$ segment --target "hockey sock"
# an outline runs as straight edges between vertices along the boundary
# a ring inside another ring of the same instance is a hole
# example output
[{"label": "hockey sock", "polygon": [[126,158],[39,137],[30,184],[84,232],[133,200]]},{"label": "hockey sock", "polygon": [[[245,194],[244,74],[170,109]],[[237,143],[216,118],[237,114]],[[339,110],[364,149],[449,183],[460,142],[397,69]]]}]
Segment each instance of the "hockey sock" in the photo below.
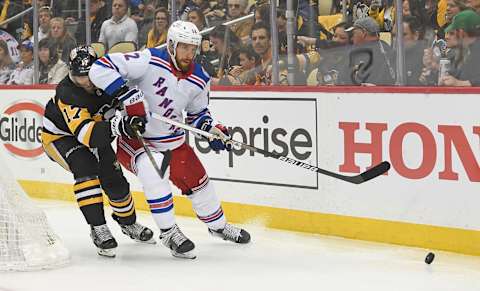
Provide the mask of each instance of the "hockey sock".
[{"label": "hockey sock", "polygon": [[[137,170],[137,176],[140,180],[143,186],[143,189],[152,215],[159,229],[167,229],[172,227],[175,225],[175,221],[173,203],[173,197],[168,177],[168,170],[163,179],[159,177],[152,165],[146,154],[143,154],[138,157],[136,162]],[[153,152],[152,154],[159,165],[162,161],[163,155]]]},{"label": "hockey sock", "polygon": [[106,223],[104,215],[103,200],[102,192],[99,180],[95,175],[91,177],[86,177],[79,179],[77,179],[74,185],[74,193],[78,204],[88,224],[96,226],[101,225]]},{"label": "hockey sock", "polygon": [[212,183],[208,182],[208,184],[200,190],[188,196],[192,203],[193,208],[197,215],[197,217],[207,225],[207,227],[213,230],[223,229],[226,223],[226,219],[221,206],[220,201],[217,196],[213,187]]},{"label": "hockey sock", "polygon": [[134,203],[131,193],[127,193],[129,194],[123,199],[117,200],[110,199],[110,204],[113,211],[113,214],[118,223],[123,224],[130,225],[135,223],[136,219]]}]

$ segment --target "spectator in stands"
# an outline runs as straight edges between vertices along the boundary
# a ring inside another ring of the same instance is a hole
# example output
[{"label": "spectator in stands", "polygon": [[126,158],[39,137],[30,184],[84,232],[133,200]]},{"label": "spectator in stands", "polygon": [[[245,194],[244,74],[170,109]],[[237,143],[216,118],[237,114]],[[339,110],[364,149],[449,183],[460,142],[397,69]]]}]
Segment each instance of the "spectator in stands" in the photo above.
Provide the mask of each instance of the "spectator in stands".
[{"label": "spectator in stands", "polygon": [[453,19],[453,17],[462,11],[469,9],[468,4],[467,6],[466,0],[447,0],[446,18],[446,22],[450,24]]},{"label": "spectator in stands", "polygon": [[[215,28],[209,35],[214,50],[219,60],[218,71],[217,78],[221,79],[227,75],[231,67],[238,64],[238,61],[236,51],[240,44],[240,40],[238,38],[229,28],[225,28],[225,26],[221,25]],[[212,82],[215,84],[221,81],[214,78]],[[227,39],[227,43],[224,43],[226,34],[228,34]]]},{"label": "spectator in stands", "polygon": [[[232,20],[246,15],[245,11],[248,4],[248,0],[227,0],[227,20]],[[251,29],[253,25],[253,19],[249,19],[241,22],[236,23],[230,26],[230,28],[236,35],[239,39],[240,38],[245,44],[248,39],[250,35]]]},{"label": "spectator in stands", "polygon": [[76,46],[76,42],[74,38],[69,34],[65,27],[65,19],[58,17],[53,17],[50,22],[50,30],[48,38],[56,45],[59,56],[65,63],[69,61],[69,54],[71,50]]},{"label": "spectator in stands", "polygon": [[19,44],[19,42],[13,36],[6,32],[2,30],[0,30],[0,40],[2,40],[6,42],[7,43],[8,51],[12,60],[15,64],[19,62],[20,60],[20,54],[18,50]]},{"label": "spectator in stands", "polygon": [[206,18],[208,25],[212,27],[213,26],[217,26],[224,22],[226,18],[226,1],[219,1],[215,3],[211,1],[211,6],[209,11],[208,12],[204,14]]},{"label": "spectator in stands", "polygon": [[195,10],[191,10],[188,14],[188,21],[189,21],[195,24],[199,30],[200,31],[201,31],[207,28],[205,17],[200,9],[193,9]]},{"label": "spectator in stands", "polygon": [[156,0],[144,0],[144,7],[143,12],[138,15],[138,20],[134,19],[137,23],[138,29],[139,30],[138,37],[138,44],[140,48],[146,45],[148,40],[148,35],[149,31],[153,28],[155,22]]},{"label": "spectator in stands", "polygon": [[[351,40],[351,33],[345,31],[348,27],[346,22],[342,22],[333,27],[334,34],[332,40],[327,40],[313,39],[315,42],[316,51],[318,51],[321,57],[318,65],[318,69],[313,69],[308,77],[307,82],[308,85],[334,85],[338,83],[339,72],[344,64],[348,61],[348,51],[352,43]],[[313,45],[310,38],[298,36],[303,42],[307,41],[306,45]]]},{"label": "spectator in stands", "polygon": [[193,4],[194,3],[198,10],[200,10],[202,13],[204,15],[210,11],[210,8],[209,1],[205,0],[192,0]]},{"label": "spectator in stands", "polygon": [[200,53],[196,55],[195,62],[200,63],[207,73],[211,76],[215,77],[216,75],[216,69],[214,65],[212,64],[218,61],[218,57],[213,48],[212,49],[213,46],[210,41],[210,39],[208,35],[203,35],[200,49]]},{"label": "spectator in stands", "polygon": [[68,73],[68,66],[58,57],[57,50],[54,43],[53,43],[47,39],[43,39],[38,43],[39,63],[39,83],[44,84],[58,84]]},{"label": "spectator in stands", "polygon": [[471,10],[465,10],[455,16],[452,23],[446,28],[445,32],[454,32],[459,44],[456,68],[456,73],[451,72],[440,80],[440,85],[451,86],[480,86],[480,76],[478,73],[478,65],[480,62],[480,15]]},{"label": "spectator in stands", "polygon": [[[438,79],[439,61],[442,56],[450,61],[450,64],[454,64],[458,49],[458,40],[455,35],[454,31],[450,31],[445,34],[445,38],[446,46],[443,52],[442,52],[437,43],[444,41],[440,40],[436,41],[434,45],[435,49],[429,48],[424,49],[423,59],[422,57],[423,66],[422,73],[420,77],[420,81],[422,85],[437,86],[438,84]],[[451,68],[451,73],[454,73],[454,66],[452,65]],[[441,47],[445,46],[441,43]]]},{"label": "spectator in stands", "polygon": [[355,21],[352,27],[348,28],[347,32],[352,32],[352,39],[353,45],[352,49],[349,53],[349,60],[339,72],[339,76],[340,84],[351,85],[390,85],[394,84],[395,78],[395,71],[392,65],[392,52],[390,46],[383,41],[379,39],[379,26],[377,22],[370,17],[364,17]]},{"label": "spectator in stands", "polygon": [[243,46],[238,50],[239,64],[238,66],[233,66],[229,73],[229,77],[231,77],[231,83],[235,85],[254,85],[256,80],[255,68],[260,62],[260,58],[258,54],[256,54],[251,46]]},{"label": "spectator in stands", "polygon": [[198,8],[195,3],[191,0],[176,0],[177,2],[177,9],[178,9],[177,13],[178,19],[186,21],[188,18],[188,14],[191,10],[198,9]]},{"label": "spectator in stands", "polygon": [[467,0],[467,5],[478,13],[480,13],[480,0]]},{"label": "spectator in stands", "polygon": [[166,42],[168,28],[169,26],[169,15],[167,9],[163,7],[156,9],[154,14],[155,16],[154,25],[148,33],[147,42],[146,47],[150,48],[158,46]]},{"label": "spectator in stands", "polygon": [[21,62],[17,66],[17,67],[12,73],[7,84],[12,85],[31,85],[33,82],[33,75],[34,71],[33,66],[33,43],[29,40],[25,40],[20,44],[19,48],[21,56]]},{"label": "spectator in stands", "polygon": [[[98,42],[100,34],[101,27],[104,21],[111,17],[111,12],[105,1],[99,0],[90,0],[90,24],[91,38],[91,42]],[[77,29],[75,36],[77,42],[85,41],[85,25],[83,21],[78,24]]]},{"label": "spectator in stands", "polygon": [[270,23],[270,11],[269,13],[270,6],[267,4],[263,4],[261,5],[255,6],[254,13],[254,22],[256,23],[261,21],[269,25]]},{"label": "spectator in stands", "polygon": [[50,29],[50,20],[52,19],[52,15],[50,7],[46,6],[44,6],[39,8],[38,15],[39,21],[38,19],[39,24],[38,35],[39,41],[47,37],[49,33]]},{"label": "spectator in stands", "polygon": [[[17,3],[20,1],[14,1],[8,0],[10,1],[2,1],[0,13],[0,23],[11,17],[16,15],[21,12],[25,9],[23,3]],[[8,23],[0,27],[0,29],[4,30],[14,37],[18,39],[23,27],[24,23],[22,17],[19,18]]]},{"label": "spectator in stands", "polygon": [[256,70],[256,85],[270,85],[272,80],[271,81],[272,58],[271,40],[270,31],[269,27],[261,21],[254,24],[252,28],[251,35],[253,50],[260,56],[260,60],[259,65]]},{"label": "spectator in stands", "polygon": [[445,29],[452,21],[454,16],[460,12],[470,8],[467,4],[467,0],[440,0],[438,4],[437,17],[436,25],[431,25],[431,28],[435,28],[435,35],[437,39],[444,39],[445,33]]},{"label": "spectator in stands", "polygon": [[[418,21],[416,17],[412,16],[405,16],[403,19],[403,37],[405,52],[405,61],[406,81],[406,85],[413,86],[417,86],[421,85],[419,78],[422,72],[423,67],[422,58],[423,60],[424,49],[426,49],[427,45],[423,38],[424,36],[424,32]],[[395,27],[392,33],[393,37],[397,36],[396,35],[396,28]]]},{"label": "spectator in stands", "polygon": [[127,13],[128,11],[128,4],[127,0],[113,0],[112,5],[112,17],[102,23],[99,39],[99,42],[103,42],[108,50],[114,45],[119,42],[126,41],[131,41],[137,44],[138,34],[138,29],[137,25],[134,20],[129,17]]},{"label": "spectator in stands", "polygon": [[7,43],[3,40],[0,40],[0,84],[7,84],[13,71],[15,70],[15,65],[10,56],[8,47]]}]

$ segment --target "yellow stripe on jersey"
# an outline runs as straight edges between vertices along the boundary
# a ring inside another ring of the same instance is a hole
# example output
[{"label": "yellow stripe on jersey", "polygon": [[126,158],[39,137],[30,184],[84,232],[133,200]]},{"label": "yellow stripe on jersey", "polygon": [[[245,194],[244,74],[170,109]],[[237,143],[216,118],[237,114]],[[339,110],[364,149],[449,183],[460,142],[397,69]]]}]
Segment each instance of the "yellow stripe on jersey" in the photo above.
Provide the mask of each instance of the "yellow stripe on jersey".
[{"label": "yellow stripe on jersey", "polygon": [[128,196],[125,200],[118,202],[114,202],[110,200],[110,205],[117,208],[122,208],[127,206],[131,203],[132,199],[132,198],[131,194],[128,194]]},{"label": "yellow stripe on jersey", "polygon": [[76,184],[74,186],[74,192],[77,192],[85,189],[91,187],[95,186],[99,186],[100,184],[100,182],[98,178],[96,179],[90,180]]},{"label": "yellow stripe on jersey", "polygon": [[81,207],[90,205],[100,203],[104,204],[103,203],[103,198],[102,196],[100,197],[96,197],[83,200],[78,202],[78,205]]},{"label": "yellow stripe on jersey", "polygon": [[67,104],[64,104],[60,99],[57,101],[57,105],[62,113],[64,119],[67,125],[71,132],[71,133],[76,134],[77,130],[79,130],[79,126],[83,123],[88,120],[92,120],[91,114],[89,113],[87,108],[78,107]]}]

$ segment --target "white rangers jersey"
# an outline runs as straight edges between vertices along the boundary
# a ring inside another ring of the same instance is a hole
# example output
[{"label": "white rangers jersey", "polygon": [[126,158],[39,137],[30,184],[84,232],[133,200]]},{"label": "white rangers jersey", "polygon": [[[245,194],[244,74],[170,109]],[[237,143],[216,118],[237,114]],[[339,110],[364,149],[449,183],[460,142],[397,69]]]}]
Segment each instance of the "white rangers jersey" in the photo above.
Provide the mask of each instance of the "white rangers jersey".
[{"label": "white rangers jersey", "polygon": [[[186,122],[194,127],[206,118],[211,119],[210,113],[208,109],[210,84],[210,77],[199,64],[193,64],[191,70],[185,74],[180,74],[171,63],[169,53],[164,49],[151,48],[140,51],[125,54],[117,53],[110,54],[98,59],[92,67],[89,74],[94,84],[99,88],[105,90],[107,94],[112,95],[126,83],[131,87],[136,86],[144,92],[149,111],[180,122],[184,122],[186,112]],[[185,134],[184,130],[147,116],[148,122],[143,136],[160,150],[175,149],[185,142]]]}]

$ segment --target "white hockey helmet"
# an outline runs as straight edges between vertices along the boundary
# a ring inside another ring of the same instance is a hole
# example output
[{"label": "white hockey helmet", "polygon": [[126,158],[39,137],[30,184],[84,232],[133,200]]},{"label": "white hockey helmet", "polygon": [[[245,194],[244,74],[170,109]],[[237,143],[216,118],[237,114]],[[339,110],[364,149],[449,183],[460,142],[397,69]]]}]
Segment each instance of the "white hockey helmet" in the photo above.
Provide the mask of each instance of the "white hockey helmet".
[{"label": "white hockey helmet", "polygon": [[178,43],[182,43],[195,45],[200,48],[202,37],[196,25],[191,22],[179,20],[171,24],[168,30],[167,37],[167,50],[171,58],[172,62],[175,66],[177,70],[180,70],[176,62],[176,50]]}]

